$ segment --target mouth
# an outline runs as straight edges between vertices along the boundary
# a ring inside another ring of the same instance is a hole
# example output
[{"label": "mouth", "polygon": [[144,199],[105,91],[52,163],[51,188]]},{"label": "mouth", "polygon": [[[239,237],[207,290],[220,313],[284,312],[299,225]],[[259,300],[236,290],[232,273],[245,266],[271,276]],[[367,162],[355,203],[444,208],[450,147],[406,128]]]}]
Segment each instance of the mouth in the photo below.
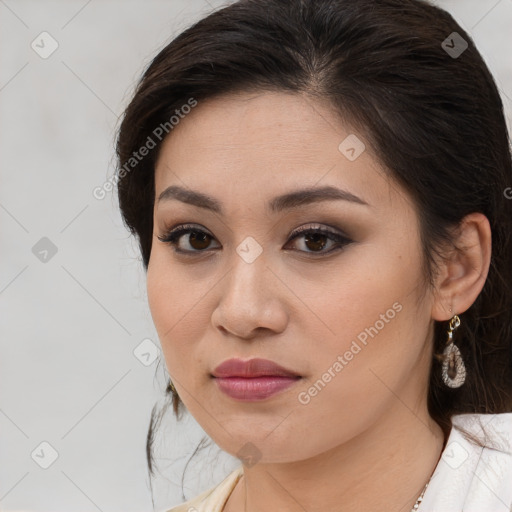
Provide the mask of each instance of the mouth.
[{"label": "mouth", "polygon": [[266,399],[292,386],[303,378],[298,373],[284,367],[270,360],[256,358],[246,361],[239,359],[230,359],[225,361],[217,367],[211,375],[221,392],[234,399],[241,401],[258,401]]}]

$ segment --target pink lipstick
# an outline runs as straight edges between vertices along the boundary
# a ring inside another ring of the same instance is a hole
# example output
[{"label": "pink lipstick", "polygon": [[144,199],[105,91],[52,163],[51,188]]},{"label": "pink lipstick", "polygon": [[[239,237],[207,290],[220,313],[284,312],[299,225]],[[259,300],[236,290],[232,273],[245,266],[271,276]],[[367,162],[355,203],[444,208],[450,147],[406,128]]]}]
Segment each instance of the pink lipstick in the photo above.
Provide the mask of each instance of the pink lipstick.
[{"label": "pink lipstick", "polygon": [[263,400],[291,386],[302,378],[300,375],[269,360],[257,358],[246,361],[236,358],[227,360],[215,368],[212,374],[220,390],[232,398],[243,401],[256,401]]}]

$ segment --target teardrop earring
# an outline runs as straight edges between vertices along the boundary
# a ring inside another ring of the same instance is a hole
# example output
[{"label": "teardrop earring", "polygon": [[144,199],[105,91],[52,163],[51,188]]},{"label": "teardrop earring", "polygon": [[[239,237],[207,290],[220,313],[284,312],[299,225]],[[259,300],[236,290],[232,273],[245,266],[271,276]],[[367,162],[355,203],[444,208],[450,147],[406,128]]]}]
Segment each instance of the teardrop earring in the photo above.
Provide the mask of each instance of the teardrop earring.
[{"label": "teardrop earring", "polygon": [[460,324],[460,318],[455,314],[450,321],[448,333],[447,345],[443,353],[442,376],[444,383],[451,388],[458,388],[464,384],[466,376],[466,370],[460,350],[453,342],[453,331],[458,328]]}]

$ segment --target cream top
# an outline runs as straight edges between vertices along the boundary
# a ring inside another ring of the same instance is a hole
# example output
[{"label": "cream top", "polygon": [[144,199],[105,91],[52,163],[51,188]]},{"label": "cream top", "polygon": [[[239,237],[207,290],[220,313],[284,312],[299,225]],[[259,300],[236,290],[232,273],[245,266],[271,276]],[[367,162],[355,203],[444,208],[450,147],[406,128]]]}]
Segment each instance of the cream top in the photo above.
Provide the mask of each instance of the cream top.
[{"label": "cream top", "polygon": [[204,492],[182,504],[172,508],[167,512],[222,512],[225,504],[240,478],[243,474],[243,466],[241,466],[233,471],[221,482],[216,486]]},{"label": "cream top", "polygon": [[[462,414],[451,417],[453,424],[464,428],[478,437],[483,438],[481,425],[485,426],[485,431],[489,433],[489,439],[485,440],[486,446],[482,448],[467,440],[458,429],[452,428],[448,440],[417,512],[512,512],[512,413],[501,414]],[[166,512],[222,512],[225,504],[243,473],[243,465],[229,474],[221,483],[180,505],[172,508]]]}]

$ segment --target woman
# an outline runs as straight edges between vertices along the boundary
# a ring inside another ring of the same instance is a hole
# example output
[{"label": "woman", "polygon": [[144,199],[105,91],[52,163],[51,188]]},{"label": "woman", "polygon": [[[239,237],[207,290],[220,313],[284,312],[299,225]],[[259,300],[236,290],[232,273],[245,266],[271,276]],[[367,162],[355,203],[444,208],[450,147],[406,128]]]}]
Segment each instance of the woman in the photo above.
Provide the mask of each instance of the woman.
[{"label": "woman", "polygon": [[[217,445],[243,462],[224,481],[171,511],[346,511],[367,510],[441,512],[503,512],[512,510],[512,188],[512,163],[502,103],[494,80],[467,33],[445,11],[418,0],[241,0],[206,17],[174,39],[149,65],[126,111],[118,135],[118,194],[125,223],[139,241],[147,279],[148,301],[171,378],[168,389],[177,416],[184,405]],[[147,441],[150,452],[156,420],[153,414]]]}]

